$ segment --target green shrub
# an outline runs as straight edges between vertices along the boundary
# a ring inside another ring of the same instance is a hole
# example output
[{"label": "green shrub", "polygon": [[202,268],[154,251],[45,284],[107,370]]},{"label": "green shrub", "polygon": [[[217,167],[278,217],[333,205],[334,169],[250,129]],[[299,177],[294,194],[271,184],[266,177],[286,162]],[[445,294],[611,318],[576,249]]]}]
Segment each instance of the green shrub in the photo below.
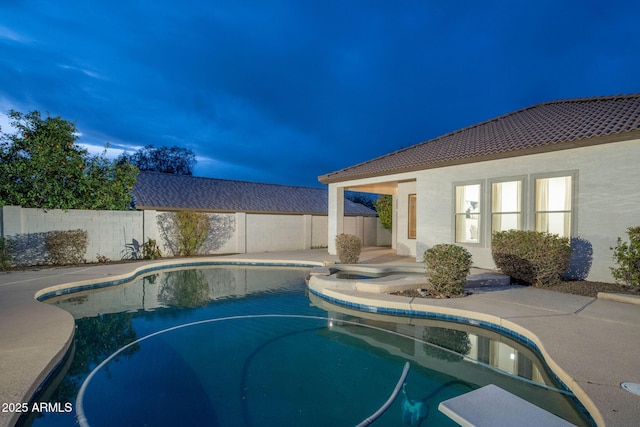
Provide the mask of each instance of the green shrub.
[{"label": "green shrub", "polygon": [[472,255],[463,247],[451,244],[438,244],[424,252],[423,259],[428,281],[434,291],[445,296],[452,296],[461,294],[466,283],[466,279],[470,271],[472,264]]},{"label": "green shrub", "polygon": [[617,267],[611,267],[612,274],[617,283],[631,287],[636,287],[640,286],[640,226],[636,227],[630,227],[626,230],[629,237],[629,242],[624,242],[618,236],[616,248],[610,248],[613,252],[613,257]]},{"label": "green shrub", "polygon": [[157,244],[156,240],[150,239],[142,245],[142,251],[143,259],[149,259],[154,260],[161,257],[161,252]]},{"label": "green shrub", "polygon": [[547,286],[559,283],[561,279],[561,275],[566,272],[570,262],[571,248],[569,239],[543,232],[519,230],[511,230],[494,233],[492,240],[492,256],[497,267],[502,273],[535,286]]},{"label": "green shrub", "polygon": [[335,241],[337,254],[341,264],[354,264],[358,262],[361,251],[361,240],[357,236],[343,233],[337,236]]},{"label": "green shrub", "polygon": [[177,230],[178,248],[178,256],[189,256],[196,255],[206,240],[210,230],[210,217],[204,213],[189,211],[180,211],[174,215],[174,221]]},{"label": "green shrub", "polygon": [[71,230],[67,231],[51,231],[46,234],[45,239],[45,243],[51,262],[56,265],[63,265],[80,264],[85,262],[85,258],[88,242],[88,234],[86,230]]},{"label": "green shrub", "polygon": [[393,203],[393,199],[391,195],[381,195],[374,203],[375,209],[378,215],[379,221],[382,227],[390,232],[392,229]]},{"label": "green shrub", "polygon": [[12,266],[13,260],[13,246],[12,241],[3,237],[0,237],[0,271],[4,271],[8,269]]}]

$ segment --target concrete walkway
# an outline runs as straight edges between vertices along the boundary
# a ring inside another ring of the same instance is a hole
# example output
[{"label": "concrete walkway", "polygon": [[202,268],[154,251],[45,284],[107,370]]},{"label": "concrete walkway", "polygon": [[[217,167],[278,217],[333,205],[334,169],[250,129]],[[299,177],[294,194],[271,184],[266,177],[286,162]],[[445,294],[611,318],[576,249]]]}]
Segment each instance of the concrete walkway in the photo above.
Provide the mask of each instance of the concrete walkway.
[{"label": "concrete walkway", "polygon": [[[408,306],[412,309],[459,316],[494,323],[526,336],[537,344],[551,368],[575,393],[591,413],[598,425],[617,426],[637,425],[640,419],[640,397],[620,388],[622,382],[640,383],[640,365],[637,360],[640,349],[640,305],[600,298],[588,298],[532,288],[522,288],[483,292],[464,298],[447,300],[413,299],[385,294],[348,290],[330,290],[332,297],[374,306]],[[0,274],[0,404],[27,402],[50,372],[62,359],[72,342],[74,325],[71,315],[57,308],[37,301],[34,297],[44,289],[61,288],[124,278],[151,266],[174,265],[185,261],[194,262],[193,258],[104,265],[91,265],[68,268],[40,268]],[[196,259],[196,261],[257,262],[316,265],[337,260],[321,250],[236,255]],[[388,249],[364,249],[360,262],[417,268],[413,259],[398,257]],[[0,426],[13,426],[18,419],[19,413],[0,412]]]}]

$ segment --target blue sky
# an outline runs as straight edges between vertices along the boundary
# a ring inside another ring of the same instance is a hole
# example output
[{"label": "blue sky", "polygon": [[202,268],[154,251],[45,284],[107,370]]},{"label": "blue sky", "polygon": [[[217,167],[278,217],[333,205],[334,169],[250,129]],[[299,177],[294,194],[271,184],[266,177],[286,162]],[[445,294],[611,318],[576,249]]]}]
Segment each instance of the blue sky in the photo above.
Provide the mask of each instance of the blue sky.
[{"label": "blue sky", "polygon": [[[118,0],[16,0],[0,4],[0,112],[36,110],[76,122],[83,143],[97,153],[109,141],[114,156],[123,149],[132,152],[146,144],[188,147],[199,157],[194,175],[295,185],[320,186],[316,177],[539,102],[569,98],[640,92],[640,2],[613,0],[462,1],[290,0],[229,1]],[[7,120],[3,114],[0,125],[7,132]]]}]

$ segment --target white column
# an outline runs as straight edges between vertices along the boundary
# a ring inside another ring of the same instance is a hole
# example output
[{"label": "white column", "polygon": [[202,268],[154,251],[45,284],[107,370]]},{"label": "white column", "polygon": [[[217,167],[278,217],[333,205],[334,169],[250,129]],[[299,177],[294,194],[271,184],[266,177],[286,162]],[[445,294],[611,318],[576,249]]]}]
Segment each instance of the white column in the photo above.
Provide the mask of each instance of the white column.
[{"label": "white column", "polygon": [[398,235],[397,231],[398,221],[398,205],[397,188],[396,191],[392,196],[392,249],[397,249],[397,245]]},{"label": "white column", "polygon": [[157,210],[142,210],[143,230],[143,234],[142,243],[144,243],[151,239],[152,240],[156,240],[158,243],[157,226]]},{"label": "white column", "polygon": [[22,208],[19,206],[8,206],[2,206],[2,213],[1,217],[2,221],[2,236],[5,237],[10,236],[14,236],[23,233],[22,214]]},{"label": "white column", "polygon": [[343,233],[344,211],[344,187],[338,187],[337,184],[329,184],[328,205],[328,253],[332,255],[337,255],[335,241],[336,236]]},{"label": "white column", "polygon": [[312,223],[313,219],[312,215],[303,215],[303,230],[302,234],[303,236],[302,249],[311,249],[312,245]]},{"label": "white column", "polygon": [[242,212],[236,212],[236,231],[235,229],[236,237],[236,249],[238,253],[247,253],[246,218],[246,213]]}]

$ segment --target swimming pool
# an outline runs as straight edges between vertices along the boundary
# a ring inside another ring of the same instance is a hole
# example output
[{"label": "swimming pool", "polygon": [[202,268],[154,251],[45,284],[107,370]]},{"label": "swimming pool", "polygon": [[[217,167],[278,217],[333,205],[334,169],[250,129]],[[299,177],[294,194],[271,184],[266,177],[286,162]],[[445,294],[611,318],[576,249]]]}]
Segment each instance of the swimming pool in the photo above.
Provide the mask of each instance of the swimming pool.
[{"label": "swimming pool", "polygon": [[356,425],[376,411],[388,398],[399,380],[405,363],[410,362],[405,391],[373,426],[401,425],[412,420],[403,403],[422,404],[420,415],[426,415],[425,425],[455,425],[436,409],[439,402],[492,382],[578,425],[588,424],[578,408],[572,405],[572,396],[557,390],[552,376],[531,350],[498,334],[465,325],[453,325],[426,319],[410,320],[350,311],[307,295],[304,278],[309,268],[217,266],[204,268],[154,272],[127,284],[60,296],[47,300],[72,313],[77,322],[75,353],[57,387],[49,386],[39,400],[73,403],[74,413],[49,413],[32,421],[34,426],[73,425],[77,412],[88,425],[242,425]]}]

